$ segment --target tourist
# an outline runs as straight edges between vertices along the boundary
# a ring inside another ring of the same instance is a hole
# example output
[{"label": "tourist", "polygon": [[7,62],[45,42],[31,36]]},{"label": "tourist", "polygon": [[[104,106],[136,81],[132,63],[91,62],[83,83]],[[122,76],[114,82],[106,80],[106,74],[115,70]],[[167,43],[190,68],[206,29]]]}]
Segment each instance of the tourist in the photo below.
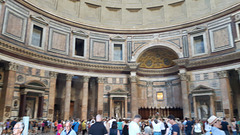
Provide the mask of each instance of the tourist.
[{"label": "tourist", "polygon": [[202,135],[200,134],[204,133],[203,128],[199,120],[195,120],[195,124],[193,126],[192,130],[192,134],[197,135]]},{"label": "tourist", "polygon": [[237,130],[236,119],[234,117],[231,122],[231,128],[233,135],[237,135]]},{"label": "tourist", "polygon": [[11,130],[13,130],[13,128],[17,122],[16,119],[17,121],[16,117],[11,123],[10,126],[11,124]]},{"label": "tourist", "polygon": [[133,122],[132,120],[131,123],[129,125],[129,135],[140,135],[141,133],[140,128],[138,124],[140,122],[141,118],[141,116],[139,115],[135,115],[134,120],[133,118]]},{"label": "tourist", "polygon": [[58,121],[57,130],[57,135],[60,135],[63,129],[63,124],[62,126],[61,120]]},{"label": "tourist", "polygon": [[207,120],[205,123],[205,132],[207,132],[211,130],[211,124],[210,126]]},{"label": "tourist", "polygon": [[117,123],[118,130],[120,134],[121,135],[122,135],[123,125],[124,127],[122,120],[123,119],[119,119],[119,121]]},{"label": "tourist", "polygon": [[128,128],[129,124],[128,121],[125,121],[125,123],[123,129],[122,135],[129,135],[129,131]]},{"label": "tourist", "polygon": [[175,120],[175,117],[173,115],[169,115],[171,116],[168,116],[169,123],[171,124],[171,127],[168,135],[180,135],[180,129],[178,125]]},{"label": "tourist", "polygon": [[240,116],[237,122],[238,132],[237,130],[238,134],[239,135],[240,135],[240,129],[239,131],[240,123]]},{"label": "tourist", "polygon": [[195,124],[191,122],[193,121],[189,121],[188,118],[185,126],[186,133],[185,131],[186,135],[191,135],[192,127],[193,124]]},{"label": "tourist", "polygon": [[149,127],[149,123],[148,121],[145,125],[144,130],[145,135],[152,135],[152,130],[150,126]]},{"label": "tourist", "polygon": [[96,117],[96,122],[91,126],[89,130],[89,134],[94,135],[104,135],[108,133],[107,130],[102,121],[102,116],[98,114]]},{"label": "tourist", "polygon": [[112,116],[111,120],[108,121],[109,125],[109,130],[112,126],[112,122],[117,120],[113,117]]},{"label": "tourist", "polygon": [[24,129],[24,124],[21,122],[17,122],[13,128],[13,135],[21,135]]},{"label": "tourist", "polygon": [[112,128],[110,128],[109,135],[120,135],[120,133],[118,129],[117,128],[117,122],[115,121],[113,121],[112,126]]},{"label": "tourist", "polygon": [[77,134],[78,134],[79,124],[78,119],[75,119],[74,123],[72,124],[72,128],[76,133]]},{"label": "tourist", "polygon": [[212,115],[208,120],[209,125],[213,126],[212,127],[211,130],[206,133],[205,135],[226,135],[224,131],[223,131],[218,128],[221,128],[221,122],[216,116]]},{"label": "tourist", "polygon": [[153,131],[153,135],[161,135],[161,126],[162,128],[160,121],[159,123],[157,119],[156,118],[153,122],[152,120]]},{"label": "tourist", "polygon": [[61,133],[60,135],[78,135],[76,133],[72,128],[71,122],[69,121],[68,120],[65,124],[65,128]]},{"label": "tourist", "polygon": [[162,122],[163,120],[163,128],[162,126],[161,131],[162,135],[165,135],[166,133],[166,129],[168,129],[168,125],[165,120],[161,119]]},{"label": "tourist", "polygon": [[225,117],[224,117],[221,123],[221,129],[224,131],[226,135],[231,135],[229,134],[230,128],[229,123],[227,122]]},{"label": "tourist", "polygon": [[82,130],[82,135],[85,135],[85,132],[87,132],[87,124],[85,120],[82,120],[81,128]]}]

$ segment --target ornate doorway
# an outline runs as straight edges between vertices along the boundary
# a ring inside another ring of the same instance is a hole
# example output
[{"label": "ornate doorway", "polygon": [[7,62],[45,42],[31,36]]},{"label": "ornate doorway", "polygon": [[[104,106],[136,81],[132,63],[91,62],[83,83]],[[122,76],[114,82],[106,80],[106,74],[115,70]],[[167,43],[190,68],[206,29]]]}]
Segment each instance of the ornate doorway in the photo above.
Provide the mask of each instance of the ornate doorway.
[{"label": "ornate doorway", "polygon": [[110,104],[109,111],[109,116],[111,117],[122,118],[126,118],[127,116],[127,96],[128,92],[124,90],[120,89],[116,89],[114,90],[113,90],[109,92],[109,96],[110,100],[109,99]]}]

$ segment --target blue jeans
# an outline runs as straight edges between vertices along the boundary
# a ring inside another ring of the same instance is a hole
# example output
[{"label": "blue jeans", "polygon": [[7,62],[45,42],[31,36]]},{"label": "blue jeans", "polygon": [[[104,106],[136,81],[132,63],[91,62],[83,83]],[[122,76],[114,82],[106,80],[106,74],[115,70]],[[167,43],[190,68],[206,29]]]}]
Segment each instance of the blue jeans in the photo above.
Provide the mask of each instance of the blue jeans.
[{"label": "blue jeans", "polygon": [[228,130],[222,130],[224,131],[226,135],[230,135]]},{"label": "blue jeans", "polygon": [[122,135],[122,130],[119,130],[120,135]]},{"label": "blue jeans", "polygon": [[154,132],[153,135],[161,135],[161,132]]},{"label": "blue jeans", "polygon": [[233,135],[237,135],[237,131],[233,131]]}]

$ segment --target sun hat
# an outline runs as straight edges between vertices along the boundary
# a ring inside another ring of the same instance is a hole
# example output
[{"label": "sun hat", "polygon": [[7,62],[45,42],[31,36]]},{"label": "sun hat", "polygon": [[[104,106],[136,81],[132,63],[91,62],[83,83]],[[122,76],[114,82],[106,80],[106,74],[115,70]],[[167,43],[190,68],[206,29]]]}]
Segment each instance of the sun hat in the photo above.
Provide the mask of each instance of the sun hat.
[{"label": "sun hat", "polygon": [[218,121],[220,119],[213,115],[208,119],[208,123],[211,125],[212,125]]}]

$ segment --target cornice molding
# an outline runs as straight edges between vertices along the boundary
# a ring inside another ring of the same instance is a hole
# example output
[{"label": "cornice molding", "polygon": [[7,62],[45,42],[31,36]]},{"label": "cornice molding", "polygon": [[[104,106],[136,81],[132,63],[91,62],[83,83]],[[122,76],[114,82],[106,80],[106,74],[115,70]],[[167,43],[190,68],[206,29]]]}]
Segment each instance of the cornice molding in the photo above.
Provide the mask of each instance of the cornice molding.
[{"label": "cornice molding", "polygon": [[43,17],[39,16],[30,15],[30,17],[31,19],[44,25],[48,25],[49,24]]},{"label": "cornice molding", "polygon": [[211,65],[216,64],[222,63],[234,60],[236,60],[240,59],[240,52],[233,52],[228,54],[215,56],[202,58],[200,59],[188,59],[188,58],[173,60],[173,61],[179,65],[177,66],[182,66],[187,68],[191,68],[195,67]]},{"label": "cornice molding", "polygon": [[176,64],[175,66],[167,68],[159,69],[150,69],[138,68],[137,70],[137,74],[148,75],[161,75],[174,73],[178,72],[179,68]]},{"label": "cornice molding", "polygon": [[44,62],[51,64],[62,65],[67,66],[71,68],[82,69],[82,70],[86,69],[87,70],[91,69],[93,70],[112,71],[125,71],[127,66],[127,65],[120,66],[116,65],[106,65],[106,63],[96,63],[98,64],[84,62],[78,61],[67,60],[60,58],[43,54],[42,54],[28,50],[24,48],[17,46],[2,40],[0,40],[0,49],[1,49],[10,53],[16,54],[27,58]]},{"label": "cornice molding", "polygon": [[[198,18],[198,19],[186,22],[172,26],[163,27],[155,28],[151,28],[142,30],[130,29],[130,30],[111,28],[107,28],[99,26],[99,27],[92,25],[80,23],[72,20],[68,19],[52,14],[37,7],[31,4],[30,2],[21,0],[16,0],[17,2],[31,10],[36,12],[44,16],[57,21],[63,23],[76,27],[85,29],[95,31],[107,33],[122,34],[141,34],[154,33],[158,33],[166,31],[168,31],[190,27],[197,25],[216,19],[220,17],[231,13],[235,11],[239,10],[240,3],[238,3],[226,9],[216,13],[202,18]],[[180,2],[185,0],[179,0]],[[96,3],[96,6],[100,6],[102,5],[97,5]]]}]

